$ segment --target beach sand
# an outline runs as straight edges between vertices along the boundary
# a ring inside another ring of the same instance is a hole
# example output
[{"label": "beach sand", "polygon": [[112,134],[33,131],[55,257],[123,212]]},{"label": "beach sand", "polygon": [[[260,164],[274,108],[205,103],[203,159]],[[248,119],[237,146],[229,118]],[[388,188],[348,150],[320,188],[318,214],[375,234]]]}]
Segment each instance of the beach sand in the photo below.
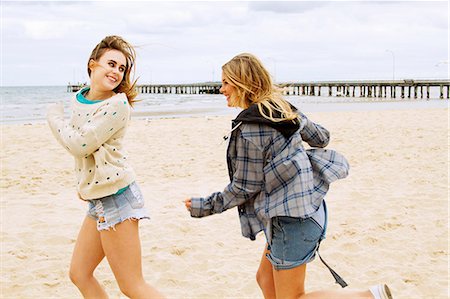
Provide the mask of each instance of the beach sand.
[{"label": "beach sand", "polygon": [[[347,282],[351,288],[364,288],[384,281],[389,284],[396,298],[448,298],[448,216],[448,109],[417,109],[412,110],[332,112],[309,113],[308,117],[329,129],[332,137],[329,147],[343,153],[351,163],[350,177],[333,184],[327,197],[329,224],[326,240],[321,244],[321,255]],[[262,233],[253,242],[242,237],[236,209],[202,219],[191,219],[181,201],[190,196],[204,196],[223,189],[228,182],[225,157],[226,143],[221,143],[223,135],[229,131],[231,116],[150,120],[132,120],[126,142],[131,163],[137,174],[137,181],[143,190],[152,220],[140,222],[145,278],[169,298],[263,298],[254,278],[265,243]],[[75,197],[72,157],[54,139],[47,125],[42,123],[30,125],[2,125],[1,166],[1,298],[82,298],[70,281],[67,274],[73,248],[81,222],[85,215],[86,204]],[[308,266],[307,291],[340,288],[317,258]],[[113,298],[123,298],[107,263],[103,261],[95,274]]]}]

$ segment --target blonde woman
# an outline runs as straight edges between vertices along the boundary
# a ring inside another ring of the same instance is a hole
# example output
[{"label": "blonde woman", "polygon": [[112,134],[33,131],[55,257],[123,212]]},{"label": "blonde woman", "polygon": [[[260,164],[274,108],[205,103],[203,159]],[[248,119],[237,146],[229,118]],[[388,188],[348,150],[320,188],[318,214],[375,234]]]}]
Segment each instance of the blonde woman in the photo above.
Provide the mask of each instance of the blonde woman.
[{"label": "blonde woman", "polygon": [[73,97],[71,104],[71,118],[65,121],[62,103],[52,106],[48,112],[48,123],[57,141],[74,157],[77,188],[78,196],[87,202],[88,210],[77,239],[70,266],[70,278],[85,298],[108,298],[107,294],[93,274],[99,263],[106,257],[122,292],[130,298],[162,298],[162,294],[144,281],[141,264],[141,249],[138,226],[138,220],[149,218],[141,191],[135,180],[135,173],[127,162],[123,141],[130,116],[130,108],[136,96],[134,84],[129,78],[135,62],[135,52],[133,47],[119,36],[108,36],[95,46],[88,60],[87,69],[90,79],[90,86],[83,89]]},{"label": "blonde woman", "polygon": [[[237,206],[243,236],[254,240],[257,233],[264,231],[267,241],[256,276],[257,281],[265,298],[287,299],[292,298],[368,298],[387,299],[392,298],[389,288],[385,285],[378,285],[364,291],[348,290],[305,292],[305,284],[306,264],[314,259],[321,240],[325,237],[327,218],[326,204],[324,198],[330,183],[347,175],[349,166],[345,158],[335,151],[322,149],[329,143],[329,132],[321,126],[311,121],[283,98],[278,89],[273,85],[270,75],[259,60],[252,54],[244,53],[234,57],[222,67],[222,86],[220,91],[226,98],[228,106],[243,108],[242,112],[233,120],[227,152],[227,158],[230,182],[222,192],[216,192],[205,198],[188,198],[184,202],[192,217],[202,217],[223,212]],[[344,287],[346,283],[330,268],[337,281]],[[307,142],[313,149],[305,150],[301,142]]]}]

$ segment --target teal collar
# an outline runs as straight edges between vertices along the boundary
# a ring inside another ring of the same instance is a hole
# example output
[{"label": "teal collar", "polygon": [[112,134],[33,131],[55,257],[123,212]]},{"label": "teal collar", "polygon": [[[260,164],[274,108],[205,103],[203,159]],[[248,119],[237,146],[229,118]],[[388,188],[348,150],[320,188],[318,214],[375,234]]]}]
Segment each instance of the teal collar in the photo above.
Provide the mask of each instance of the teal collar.
[{"label": "teal collar", "polygon": [[83,104],[95,104],[101,102],[101,100],[92,100],[86,99],[84,95],[90,90],[90,87],[85,87],[78,93],[77,93],[76,97],[77,101]]}]

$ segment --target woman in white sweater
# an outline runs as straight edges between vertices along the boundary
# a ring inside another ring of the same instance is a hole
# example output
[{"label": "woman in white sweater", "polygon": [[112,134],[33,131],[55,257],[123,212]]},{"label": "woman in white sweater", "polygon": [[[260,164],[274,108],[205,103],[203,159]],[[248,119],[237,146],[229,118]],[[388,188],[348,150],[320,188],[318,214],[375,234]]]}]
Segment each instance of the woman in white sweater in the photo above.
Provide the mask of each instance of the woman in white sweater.
[{"label": "woman in white sweater", "polygon": [[88,211],[80,230],[73,254],[70,269],[70,278],[85,298],[108,298],[106,292],[92,274],[100,262],[106,257],[122,292],[127,296],[133,298],[162,298],[161,294],[144,281],[141,265],[141,248],[137,221],[149,218],[141,191],[136,183],[133,169],[128,165],[122,143],[130,117],[130,107],[137,94],[130,76],[135,60],[135,52],[133,47],[119,36],[107,36],[94,48],[89,58],[87,68],[90,79],[90,86],[81,90],[72,98],[70,119],[66,121],[63,114],[63,103],[51,105],[48,111],[48,123],[57,141],[74,157],[77,191],[80,198],[88,203]]}]

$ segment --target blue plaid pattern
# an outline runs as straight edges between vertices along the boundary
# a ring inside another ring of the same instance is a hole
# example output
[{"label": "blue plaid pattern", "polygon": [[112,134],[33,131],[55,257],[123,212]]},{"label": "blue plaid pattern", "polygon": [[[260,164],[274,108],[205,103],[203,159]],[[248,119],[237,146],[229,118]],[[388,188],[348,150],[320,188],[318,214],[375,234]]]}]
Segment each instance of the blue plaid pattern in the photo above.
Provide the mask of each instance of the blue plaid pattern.
[{"label": "blue plaid pattern", "polygon": [[[276,130],[266,125],[242,123],[232,132],[227,152],[227,158],[230,182],[222,192],[216,192],[205,198],[192,198],[191,217],[202,217],[221,212],[234,207],[238,206],[239,217],[243,236],[254,240],[257,233],[263,230],[270,218],[277,216],[285,216],[307,218],[317,211],[329,188],[329,184],[348,175],[349,165],[345,157],[335,151],[323,149],[329,142],[329,132],[324,128],[312,122],[304,115],[300,113],[301,121],[300,129],[288,139]],[[301,141],[307,142],[311,146],[316,148],[305,150]]]}]

